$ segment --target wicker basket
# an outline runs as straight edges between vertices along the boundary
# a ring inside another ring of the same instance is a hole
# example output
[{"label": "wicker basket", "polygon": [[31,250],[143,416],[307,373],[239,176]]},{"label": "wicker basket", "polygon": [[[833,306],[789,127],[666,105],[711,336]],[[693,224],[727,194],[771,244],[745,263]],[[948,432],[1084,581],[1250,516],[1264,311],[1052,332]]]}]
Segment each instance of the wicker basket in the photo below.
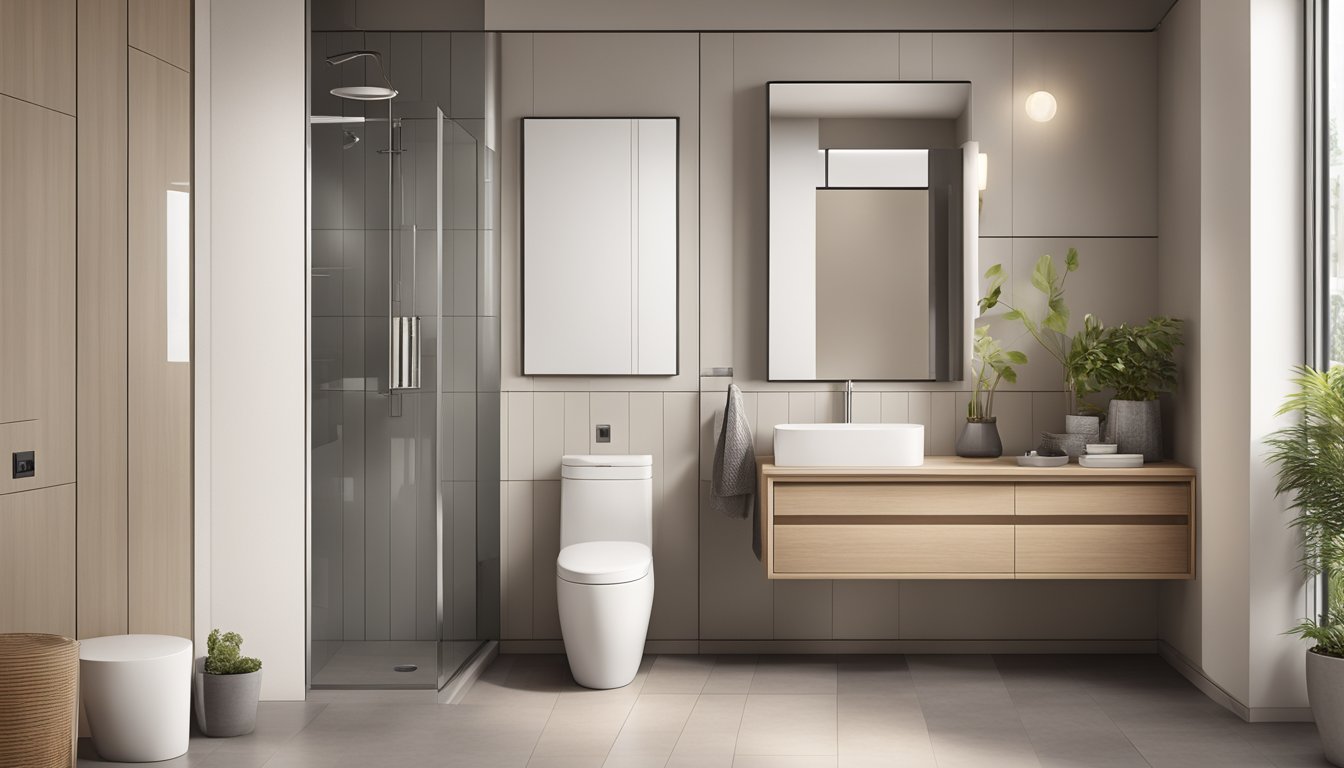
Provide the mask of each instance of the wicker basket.
[{"label": "wicker basket", "polygon": [[0,766],[21,766],[39,768],[73,766],[77,717],[79,658],[79,644],[76,640],[55,635],[35,634],[0,634]]}]

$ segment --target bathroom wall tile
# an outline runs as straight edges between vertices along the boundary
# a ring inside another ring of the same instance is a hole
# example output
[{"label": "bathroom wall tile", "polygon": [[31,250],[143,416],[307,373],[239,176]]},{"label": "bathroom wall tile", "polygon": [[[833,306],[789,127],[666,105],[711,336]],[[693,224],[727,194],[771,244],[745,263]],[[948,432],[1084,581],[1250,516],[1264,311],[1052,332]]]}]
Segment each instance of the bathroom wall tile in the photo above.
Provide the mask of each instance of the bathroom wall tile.
[{"label": "bathroom wall tile", "polygon": [[415,617],[417,576],[416,559],[416,538],[418,527],[418,506],[423,501],[421,488],[427,486],[432,490],[432,485],[416,483],[415,479],[422,466],[420,455],[423,445],[419,438],[422,400],[433,398],[432,393],[413,393],[400,396],[402,404],[401,416],[391,419],[391,441],[382,448],[390,451],[391,471],[391,498],[389,528],[389,640],[414,640],[416,633]]},{"label": "bathroom wall tile", "polygon": [[989,174],[980,217],[981,235],[1008,236],[1013,235],[1014,173],[1014,117],[1019,108],[1013,93],[1013,38],[1011,34],[962,34],[938,33],[932,39],[932,78],[942,80],[967,80],[973,82],[968,129],[970,138],[979,142],[981,151],[989,156]]},{"label": "bathroom wall tile", "polygon": [[[450,562],[445,561],[445,599],[451,603],[445,606],[446,627],[444,635],[450,639],[471,639],[479,636],[477,632],[477,518],[479,513],[484,519],[497,519],[499,503],[498,483],[490,486],[479,486],[475,483],[444,483],[442,492],[445,506],[445,520],[450,521],[452,548]],[[478,497],[477,488],[483,489]]]},{"label": "bathroom wall tile", "polygon": [[908,423],[910,419],[910,393],[904,392],[882,392],[880,406],[881,423]]},{"label": "bathroom wall tile", "polygon": [[787,423],[789,415],[789,394],[782,392],[764,392],[758,394],[755,427],[756,442],[755,449],[757,457],[766,457],[773,455],[774,427],[778,424]]},{"label": "bathroom wall tile", "polygon": [[708,502],[709,483],[701,482],[700,521],[700,637],[705,640],[726,639],[768,639],[773,637],[774,583],[766,578],[763,566],[751,553],[751,519],[730,519],[712,510]]},{"label": "bathroom wall tile", "polygon": [[933,37],[932,33],[900,33],[899,40],[900,74],[901,80],[933,80],[933,64],[932,57]]},{"label": "bathroom wall tile", "polygon": [[[478,452],[493,450],[493,440],[489,440],[489,446],[477,443],[478,417],[478,397],[472,393],[445,393],[440,396],[439,418],[442,422],[444,441],[439,447],[440,480],[449,481],[476,481]],[[481,426],[490,431],[498,429],[492,424]]]},{"label": "bathroom wall tile", "polygon": [[503,609],[501,632],[504,639],[531,639],[533,629],[533,582],[534,482],[506,482],[506,495],[502,511],[501,572],[503,576],[501,588]]},{"label": "bathroom wall tile", "polygon": [[386,229],[367,229],[362,232],[364,257],[362,262],[363,310],[361,314],[373,318],[381,318],[385,321],[388,315],[388,233]]},{"label": "bathroom wall tile", "polygon": [[1023,392],[998,392],[995,396],[994,409],[1004,453],[1006,456],[1019,455],[1034,447],[1038,441],[1032,429],[1032,410],[1033,393]]},{"label": "bathroom wall tile", "polygon": [[452,329],[452,371],[451,390],[455,392],[475,392],[477,387],[476,379],[478,354],[477,345],[477,318],[471,317],[444,318]]},{"label": "bathroom wall tile", "polygon": [[875,392],[855,392],[852,399],[853,423],[878,423],[882,422],[881,411],[881,393]]},{"label": "bathroom wall tile", "polygon": [[342,215],[342,184],[341,171],[344,160],[343,154],[352,152],[343,148],[345,125],[313,125],[310,147],[311,154],[311,205],[312,229],[317,230],[337,231],[343,228]]},{"label": "bathroom wall tile", "polygon": [[697,476],[698,414],[699,396],[695,393],[668,392],[663,397],[662,461],[662,506],[657,509],[654,524],[654,548],[658,587],[649,632],[652,639],[695,639],[698,634],[699,534],[699,481]]},{"label": "bathroom wall tile", "polygon": [[715,419],[715,413],[721,406],[722,397],[717,393],[702,393],[698,396],[699,410],[698,438],[699,444],[699,478],[703,481],[709,481],[711,476],[714,446],[718,436],[714,433]]},{"label": "bathroom wall tile", "polygon": [[438,106],[449,114],[450,95],[451,49],[451,34],[447,32],[422,32],[422,67],[421,100]]},{"label": "bathroom wall tile", "polygon": [[421,97],[422,72],[421,37],[420,32],[392,32],[389,37],[390,55],[385,61],[388,71],[388,76],[396,85],[400,97],[404,97],[408,101],[419,101]]},{"label": "bathroom wall tile", "polygon": [[344,296],[341,278],[344,271],[342,242],[344,230],[312,228],[311,233],[311,313],[313,317],[337,317],[344,314]]},{"label": "bathroom wall tile", "polygon": [[833,588],[833,617],[832,636],[837,639],[893,639],[899,637],[899,599],[901,582],[876,580],[835,580]]},{"label": "bathroom wall tile", "polygon": [[[1060,108],[1053,121],[1034,123],[1021,108],[1013,111],[1014,196],[1014,235],[1153,236],[1157,232],[1156,185],[1157,137],[1156,105],[1157,63],[1155,35],[1116,33],[1018,33],[1013,36],[1014,103],[1021,105],[1029,93],[1044,87],[1056,97]],[[1104,185],[1091,184],[1090,179],[1107,179]]]},{"label": "bathroom wall tile", "polygon": [[499,461],[501,480],[509,480],[509,436],[511,429],[509,415],[509,393],[501,391],[499,418],[500,422]]},{"label": "bathroom wall tile", "polygon": [[815,423],[816,413],[816,397],[814,392],[795,392],[789,394],[789,423],[802,424]]},{"label": "bathroom wall tile", "polygon": [[565,409],[565,393],[545,392],[536,392],[533,397],[533,478],[537,480],[558,480],[560,476],[560,460],[564,451]]},{"label": "bathroom wall tile", "polygon": [[[452,561],[452,520],[448,506],[444,506],[442,543],[439,531],[439,483],[435,483],[437,458],[435,451],[437,421],[424,412],[416,448],[416,471],[414,482],[416,494],[415,525],[413,545],[415,572],[414,640],[438,640],[440,635],[438,615],[440,586],[439,555],[441,548],[446,560]],[[433,389],[419,394],[422,410],[431,412],[435,407],[436,394]],[[448,601],[452,597],[445,593],[443,598]]]},{"label": "bathroom wall tile", "polygon": [[778,639],[830,639],[832,630],[832,582],[824,580],[813,581],[791,580],[780,580],[775,583],[774,596],[774,637]]},{"label": "bathroom wall tile", "polygon": [[578,455],[591,453],[591,422],[589,418],[589,407],[590,395],[586,392],[567,392],[563,394],[565,399],[564,428],[564,453]]},{"label": "bathroom wall tile", "polygon": [[707,367],[728,366],[734,363],[734,333],[723,330],[732,328],[734,313],[733,207],[733,117],[734,111],[733,68],[733,34],[702,34],[700,38],[700,187],[699,191],[700,221],[700,364]]},{"label": "bathroom wall tile", "polygon": [[909,397],[909,423],[916,423],[924,425],[925,443],[925,455],[934,455],[931,447],[933,443],[933,418],[932,413],[933,401],[931,392],[910,392]]},{"label": "bathroom wall tile", "polygon": [[445,252],[444,275],[447,283],[444,287],[445,314],[464,316],[476,316],[476,269],[478,258],[478,233],[474,230],[451,230],[451,236],[445,231],[445,241],[452,241],[451,262]]},{"label": "bathroom wall tile", "polygon": [[474,32],[452,32],[451,89],[452,93],[451,116],[464,119],[483,118],[485,106],[484,79],[481,74],[485,59],[484,35]]},{"label": "bathroom wall tile", "polygon": [[1033,392],[1032,397],[1032,422],[1031,447],[1035,448],[1039,443],[1041,433],[1046,432],[1062,433],[1065,427],[1064,418],[1067,412],[1067,394],[1063,392]]},{"label": "bathroom wall tile", "polygon": [[341,478],[342,520],[341,563],[343,610],[343,638],[351,640],[363,640],[365,631],[365,549],[366,501],[365,408],[366,394],[361,392],[341,392],[344,411],[341,438],[344,470]]},{"label": "bathroom wall tile", "polygon": [[508,467],[507,476],[509,480],[533,480],[533,392],[509,392],[508,397]]},{"label": "bathroom wall tile", "polygon": [[390,640],[390,588],[391,506],[393,469],[390,452],[393,435],[393,428],[388,395],[366,393],[365,465],[366,469],[365,515],[364,523],[365,549],[364,619],[366,640]]},{"label": "bathroom wall tile", "polygon": [[932,392],[931,427],[926,427],[926,434],[931,434],[928,451],[929,455],[942,456],[954,454],[954,446],[958,428],[964,420],[957,417],[965,412],[958,414],[955,396],[953,392]]},{"label": "bathroom wall tile", "polygon": [[822,391],[815,393],[816,404],[815,423],[833,423],[842,422],[844,418],[844,402],[843,393],[835,391]]},{"label": "bathroom wall tile", "polygon": [[900,621],[902,639],[1029,639],[1052,638],[1087,639],[1151,639],[1156,637],[1156,582],[1019,580],[959,581],[920,580],[901,582]]},{"label": "bathroom wall tile", "polygon": [[557,639],[561,638],[557,604],[556,581],[556,561],[560,548],[560,485],[558,479],[533,482],[533,563],[532,567],[533,587],[533,625],[532,638],[537,639]]},{"label": "bathroom wall tile", "polygon": [[[629,392],[595,392],[590,395],[590,423],[588,433],[590,440],[590,454],[629,454]],[[611,441],[607,443],[596,443],[596,424],[606,424],[611,426]]]},{"label": "bathroom wall tile", "polygon": [[663,432],[664,424],[664,395],[660,392],[631,392],[629,396],[629,453],[634,454],[650,454],[653,458],[654,503],[657,510],[662,497],[665,477],[664,468]]},{"label": "bathroom wall tile", "polygon": [[341,271],[332,277],[342,285],[342,314],[348,316],[359,316],[363,314],[365,305],[364,281],[365,233],[361,230],[344,229],[341,234]]}]

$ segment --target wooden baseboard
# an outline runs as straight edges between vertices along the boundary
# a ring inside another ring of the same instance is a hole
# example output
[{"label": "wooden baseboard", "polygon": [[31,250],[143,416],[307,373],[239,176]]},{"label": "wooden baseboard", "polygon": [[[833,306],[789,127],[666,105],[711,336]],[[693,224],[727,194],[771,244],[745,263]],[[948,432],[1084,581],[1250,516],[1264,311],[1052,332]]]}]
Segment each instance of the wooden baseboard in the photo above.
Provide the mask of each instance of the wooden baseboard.
[{"label": "wooden baseboard", "polygon": [[1314,718],[1309,707],[1250,707],[1231,694],[1206,675],[1202,668],[1165,641],[1158,641],[1158,653],[1169,664],[1198,689],[1212,700],[1248,722],[1314,722]]}]

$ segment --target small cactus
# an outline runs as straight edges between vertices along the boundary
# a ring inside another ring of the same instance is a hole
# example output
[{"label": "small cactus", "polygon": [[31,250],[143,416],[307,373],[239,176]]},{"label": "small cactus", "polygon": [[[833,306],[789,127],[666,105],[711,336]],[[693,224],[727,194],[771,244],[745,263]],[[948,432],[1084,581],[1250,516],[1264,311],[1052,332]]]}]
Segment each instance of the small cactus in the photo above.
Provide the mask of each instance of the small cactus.
[{"label": "small cactus", "polygon": [[241,656],[241,646],[243,639],[237,632],[229,632],[221,635],[220,630],[216,628],[209,635],[207,641],[208,652],[205,667],[205,673],[224,675],[252,673],[261,669],[262,663],[258,658]]}]

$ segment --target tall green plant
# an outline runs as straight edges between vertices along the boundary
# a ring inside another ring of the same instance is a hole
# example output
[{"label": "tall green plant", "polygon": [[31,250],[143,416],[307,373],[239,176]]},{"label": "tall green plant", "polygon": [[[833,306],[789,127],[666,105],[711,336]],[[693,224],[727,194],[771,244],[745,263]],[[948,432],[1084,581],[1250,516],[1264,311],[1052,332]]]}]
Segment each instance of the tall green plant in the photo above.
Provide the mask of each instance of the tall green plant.
[{"label": "tall green plant", "polygon": [[[1278,415],[1294,414],[1299,418],[1294,424],[1276,432],[1267,440],[1270,461],[1278,465],[1277,495],[1290,495],[1289,508],[1296,513],[1290,524],[1300,531],[1304,544],[1301,566],[1306,574],[1339,574],[1344,563],[1344,367],[1334,367],[1322,372],[1303,365],[1295,370],[1296,391],[1286,399]],[[1305,620],[1290,632],[1316,642],[1315,652],[1344,658],[1344,613],[1336,609],[1319,618]]]},{"label": "tall green plant", "polygon": [[1176,348],[1182,344],[1182,320],[1159,315],[1140,325],[1122,325],[1106,329],[1100,336],[1094,356],[1096,365],[1092,372],[1094,382],[1102,388],[1114,388],[1116,399],[1141,401],[1154,400],[1162,393],[1174,391],[1177,385],[1177,368],[1174,357]]},{"label": "tall green plant", "polygon": [[1071,247],[1066,253],[1062,271],[1056,267],[1053,257],[1048,254],[1041,256],[1033,267],[1031,285],[1046,297],[1046,312],[1037,320],[1021,308],[1003,301],[1002,288],[1006,278],[1001,265],[995,263],[985,271],[985,278],[990,281],[986,295],[978,301],[981,314],[1000,305],[1006,308],[1005,320],[1019,322],[1033,339],[1062,366],[1065,384],[1071,398],[1070,411],[1100,412],[1097,408],[1085,400],[1087,396],[1099,391],[1092,376],[1095,347],[1102,325],[1090,315],[1086,316],[1083,331],[1073,337],[1067,336],[1071,312],[1065,301],[1065,286],[1068,275],[1079,268],[1078,250]]},{"label": "tall green plant", "polygon": [[979,326],[975,328],[974,347],[974,356],[979,368],[972,368],[976,378],[976,386],[968,407],[968,419],[974,421],[988,420],[993,417],[994,394],[1001,380],[1014,384],[1018,378],[1012,365],[1022,365],[1028,362],[1027,354],[1014,350],[1005,350],[999,342],[989,335],[987,326]]}]

